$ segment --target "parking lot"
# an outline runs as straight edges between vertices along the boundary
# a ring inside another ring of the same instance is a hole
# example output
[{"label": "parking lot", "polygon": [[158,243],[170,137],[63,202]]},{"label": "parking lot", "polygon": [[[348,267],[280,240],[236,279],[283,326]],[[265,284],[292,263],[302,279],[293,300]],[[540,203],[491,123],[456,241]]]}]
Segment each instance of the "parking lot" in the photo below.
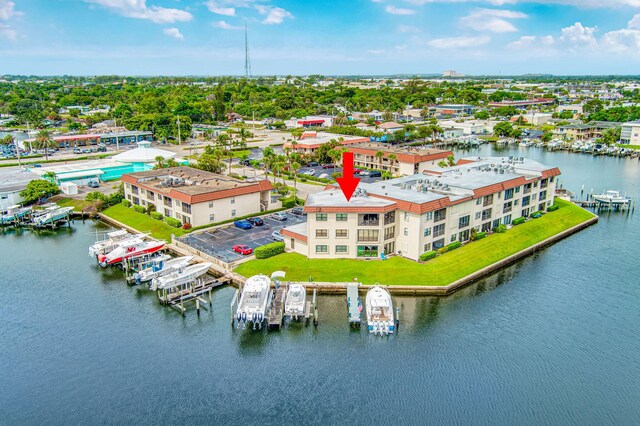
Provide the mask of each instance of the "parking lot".
[{"label": "parking lot", "polygon": [[[314,170],[316,172],[312,175],[319,178],[323,173],[328,175],[330,180],[332,173],[337,172],[342,172],[342,168],[338,167],[332,168],[324,168],[320,165],[315,167],[304,166],[299,169],[298,174],[302,175],[306,173],[310,170]],[[357,177],[361,178],[361,182],[366,183],[372,183],[381,180],[381,177],[374,178],[361,176],[353,174]]]},{"label": "parking lot", "polygon": [[231,223],[230,226],[200,233],[187,235],[179,238],[180,241],[191,246],[195,249],[217,258],[225,262],[232,262],[245,256],[233,251],[232,247],[237,244],[245,244],[253,249],[274,241],[271,236],[272,232],[279,231],[285,227],[306,222],[306,216],[300,216],[294,215],[289,212],[285,212],[287,220],[283,221],[279,221],[266,216],[259,216],[264,220],[264,225],[251,228],[246,230],[237,228]]}]

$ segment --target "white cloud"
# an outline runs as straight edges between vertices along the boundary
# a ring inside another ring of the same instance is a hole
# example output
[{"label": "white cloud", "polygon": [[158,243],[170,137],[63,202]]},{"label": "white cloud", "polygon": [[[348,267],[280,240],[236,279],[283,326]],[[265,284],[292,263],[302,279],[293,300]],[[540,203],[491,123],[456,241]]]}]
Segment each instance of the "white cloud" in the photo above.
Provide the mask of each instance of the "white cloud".
[{"label": "white cloud", "polygon": [[600,42],[602,48],[608,52],[623,53],[628,52],[637,54],[640,53],[640,30],[628,29],[620,29],[622,30],[611,31],[604,34]]},{"label": "white cloud", "polygon": [[525,49],[547,48],[554,45],[555,41],[552,35],[548,35],[546,36],[522,36],[517,40],[509,44],[507,47],[514,49],[520,49],[527,48]]},{"label": "white cloud", "polygon": [[287,18],[293,19],[294,17],[290,12],[282,8],[278,7],[260,5],[256,5],[256,10],[262,15],[266,15],[265,19],[261,22],[264,24],[271,24],[269,25],[277,24],[281,24]]},{"label": "white cloud", "polygon": [[594,34],[597,32],[597,27],[592,27],[584,26],[581,22],[577,22],[573,25],[562,29],[561,34],[559,38],[560,42],[563,42],[571,47],[582,48],[582,47],[593,48],[597,46],[597,41]]},{"label": "white cloud", "polygon": [[398,31],[402,33],[419,33],[422,31],[418,28],[413,26],[405,25],[399,25],[398,27]]},{"label": "white cloud", "polygon": [[14,9],[15,7],[15,3],[11,1],[5,0],[0,0],[0,21],[7,21],[11,19],[16,13]]},{"label": "white cloud", "polygon": [[146,0],[85,0],[86,2],[97,4],[112,10],[121,15],[126,17],[140,19],[148,20],[155,23],[162,24],[190,21],[193,17],[192,14],[184,10],[172,8],[167,8],[156,6],[146,6]]},{"label": "white cloud", "polygon": [[21,13],[15,11],[15,3],[11,1],[5,0],[0,0],[0,39],[3,39],[13,41],[17,40],[17,31],[7,22],[14,17],[21,14]]},{"label": "white cloud", "polygon": [[634,15],[632,19],[628,22],[627,28],[630,29],[639,29],[640,31],[640,13],[639,13],[635,15]]},{"label": "white cloud", "polygon": [[175,27],[170,27],[172,28],[167,28],[163,29],[163,33],[168,36],[172,37],[178,40],[184,40],[184,36],[183,35],[179,30],[179,29]]},{"label": "white cloud", "polygon": [[640,0],[404,0],[408,3],[416,5],[421,5],[433,3],[487,3],[493,5],[500,6],[510,4],[521,4],[525,3],[542,4],[553,4],[566,5],[587,8],[613,8],[626,6],[629,7],[640,7]]},{"label": "white cloud", "polygon": [[212,26],[219,28],[227,30],[241,30],[244,28],[240,26],[235,26],[228,23],[222,20],[220,21],[214,22],[213,21]]},{"label": "white cloud", "polygon": [[474,10],[468,15],[460,18],[459,23],[464,27],[470,28],[477,31],[486,31],[499,33],[508,32],[514,32],[518,29],[506,19],[522,19],[527,17],[527,15],[521,12],[506,10],[478,8]]},{"label": "white cloud", "polygon": [[224,5],[217,1],[209,0],[205,4],[209,11],[216,14],[227,16],[236,16],[236,11],[235,7],[231,7]]},{"label": "white cloud", "polygon": [[483,45],[489,43],[492,39],[488,36],[482,36],[480,37],[458,37],[442,38],[434,39],[430,40],[427,44],[431,47],[439,49],[445,49],[464,48],[475,47]]},{"label": "white cloud", "polygon": [[391,5],[387,5],[384,10],[388,13],[396,15],[412,15],[416,13],[415,10],[406,8],[399,8],[395,6]]},{"label": "white cloud", "polygon": [[2,23],[0,23],[0,38],[2,38],[13,41],[17,39],[17,33],[13,28],[6,24]]}]

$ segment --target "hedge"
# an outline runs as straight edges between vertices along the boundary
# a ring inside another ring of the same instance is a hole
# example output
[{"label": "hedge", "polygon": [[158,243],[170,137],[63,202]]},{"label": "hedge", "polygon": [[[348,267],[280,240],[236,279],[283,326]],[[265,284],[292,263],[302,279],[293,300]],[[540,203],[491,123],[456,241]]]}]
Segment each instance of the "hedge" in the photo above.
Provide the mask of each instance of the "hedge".
[{"label": "hedge", "polygon": [[486,236],[486,232],[477,232],[475,236],[475,240],[479,240],[485,238]]},{"label": "hedge", "polygon": [[435,251],[429,251],[420,255],[419,258],[420,261],[427,261],[432,259],[436,257],[437,256],[437,252]]},{"label": "hedge", "polygon": [[257,247],[254,251],[256,259],[264,259],[272,257],[279,254],[284,253],[285,250],[285,246],[284,242],[275,242],[273,243],[267,244],[263,246]]},{"label": "hedge", "polygon": [[515,226],[523,223],[527,220],[523,217],[519,217],[521,218],[517,218],[512,221],[512,226],[513,224]]},{"label": "hedge", "polygon": [[131,203],[132,204],[129,200],[125,199],[123,199],[121,203],[126,207],[131,207]]},{"label": "hedge", "polygon": [[145,208],[142,206],[138,205],[134,205],[133,208],[134,211],[141,213],[145,213]]},{"label": "hedge", "polygon": [[557,210],[559,209],[559,205],[555,204],[547,208],[548,213],[549,212],[552,212]]},{"label": "hedge", "polygon": [[451,243],[444,247],[448,250],[446,251],[451,251],[456,249],[462,246],[462,243],[457,241]]},{"label": "hedge", "polygon": [[500,225],[494,228],[493,229],[494,232],[499,233],[504,233],[508,230],[507,229],[506,225],[502,224],[500,224]]},{"label": "hedge", "polygon": [[150,211],[150,216],[154,219],[158,220],[162,220],[163,219],[163,215],[160,213],[156,211],[152,211],[151,213]]},{"label": "hedge", "polygon": [[182,225],[182,223],[178,220],[174,218],[169,217],[165,217],[164,221],[170,226],[177,228],[180,228]]}]

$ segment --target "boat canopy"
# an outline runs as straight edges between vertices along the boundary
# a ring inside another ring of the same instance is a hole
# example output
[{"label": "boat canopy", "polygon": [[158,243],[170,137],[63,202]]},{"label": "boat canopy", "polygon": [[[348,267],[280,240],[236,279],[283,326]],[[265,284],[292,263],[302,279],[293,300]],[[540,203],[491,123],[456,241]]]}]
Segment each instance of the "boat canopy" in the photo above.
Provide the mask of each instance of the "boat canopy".
[{"label": "boat canopy", "polygon": [[112,238],[124,236],[128,234],[128,231],[123,229],[119,230],[118,230],[107,233],[108,237]]}]

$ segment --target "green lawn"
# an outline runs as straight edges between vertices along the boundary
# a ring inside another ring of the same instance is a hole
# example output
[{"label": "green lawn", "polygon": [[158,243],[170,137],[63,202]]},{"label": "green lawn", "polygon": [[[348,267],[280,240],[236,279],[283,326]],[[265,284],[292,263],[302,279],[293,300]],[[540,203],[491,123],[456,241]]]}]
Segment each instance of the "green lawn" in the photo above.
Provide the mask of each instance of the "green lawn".
[{"label": "green lawn", "polygon": [[50,200],[53,201],[57,204],[62,207],[74,207],[74,212],[82,212],[83,209],[92,205],[92,203],[84,200],[75,199],[64,197],[59,199],[53,198]]},{"label": "green lawn", "polygon": [[484,239],[470,243],[456,250],[442,255],[423,264],[399,257],[392,257],[385,261],[377,260],[368,261],[352,259],[310,259],[295,253],[285,253],[269,259],[255,260],[239,265],[234,271],[245,276],[250,276],[260,273],[269,274],[276,270],[282,270],[287,273],[286,280],[299,281],[307,281],[311,275],[313,281],[328,282],[340,282],[351,281],[356,277],[363,284],[411,285],[444,286],[520,251],[593,217],[590,212],[563,200],[555,200],[560,207],[557,211],[548,213],[539,218],[514,227],[503,234],[493,234]]},{"label": "green lawn", "polygon": [[636,145],[620,144],[616,144],[617,147],[631,149],[636,150],[640,150],[640,145]]},{"label": "green lawn", "polygon": [[128,208],[121,204],[117,204],[102,211],[102,214],[112,218],[141,232],[145,233],[150,232],[152,237],[170,242],[172,233],[177,237],[183,235],[186,231],[180,228],[175,228],[168,225],[164,222],[156,220],[145,214],[137,212],[130,208]]}]

